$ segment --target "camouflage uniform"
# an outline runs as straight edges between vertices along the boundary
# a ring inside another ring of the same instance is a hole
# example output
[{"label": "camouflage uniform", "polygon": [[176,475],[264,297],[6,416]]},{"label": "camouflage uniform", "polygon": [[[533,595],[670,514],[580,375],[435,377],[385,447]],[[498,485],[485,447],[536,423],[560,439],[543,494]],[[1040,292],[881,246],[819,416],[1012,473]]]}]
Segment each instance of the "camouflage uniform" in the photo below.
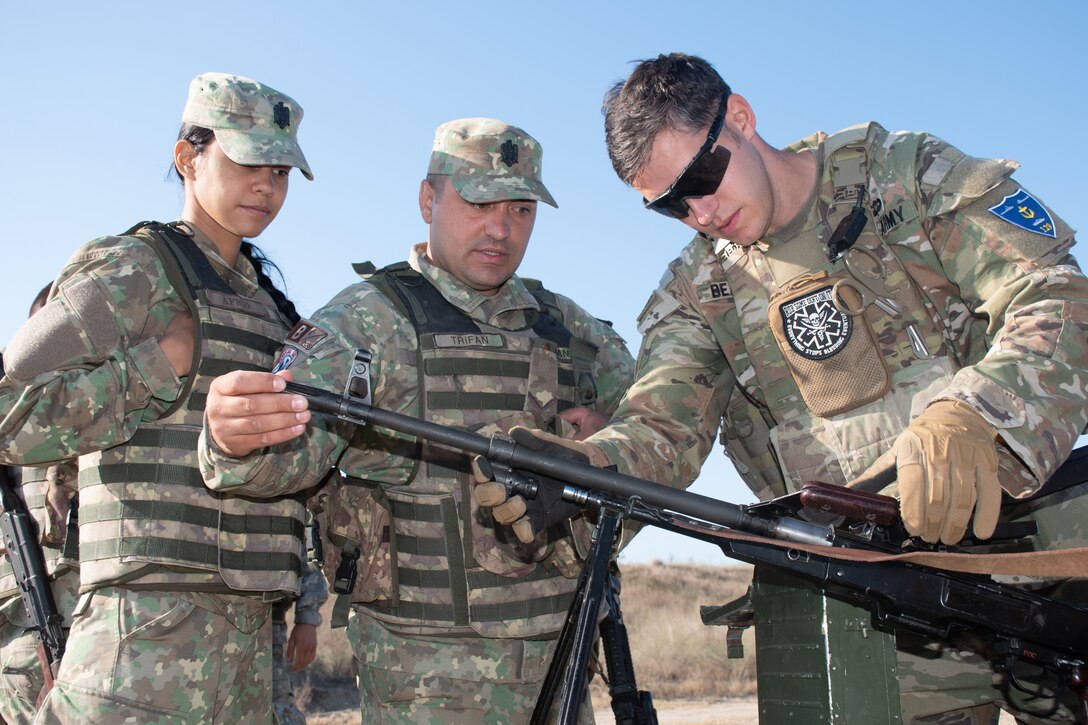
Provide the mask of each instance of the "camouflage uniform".
[{"label": "camouflage uniform", "polygon": [[[47,468],[26,468],[22,470],[21,492],[39,528],[46,568],[52,578],[51,587],[55,604],[63,616],[66,631],[71,625],[71,613],[77,601],[79,583],[77,541],[66,541],[67,525],[65,506],[70,505],[76,470],[73,463]],[[38,636],[25,609],[7,557],[0,555],[0,676],[0,721],[12,725],[28,723],[33,719],[38,695],[45,683],[37,652]]]},{"label": "camouflage uniform", "polygon": [[[1003,488],[1017,498],[1035,492],[1069,453],[1086,420],[1088,282],[1069,253],[1074,232],[1010,178],[1015,162],[973,159],[932,135],[887,131],[870,123],[828,137],[822,133],[800,141],[788,150],[815,153],[822,176],[810,202],[778,233],[746,248],[698,235],[671,265],[638,320],[644,338],[634,384],[608,427],[590,439],[627,472],[680,487],[692,482],[720,429],[728,455],[754,492],[764,499],[793,490],[813,478],[843,484],[866,469],[931,401],[950,399],[969,404],[998,430]],[[905,717],[919,716],[999,699],[986,666],[977,659],[960,667],[900,656]],[[1037,508],[1051,523],[1037,544],[1048,547],[1084,545],[1085,501],[1083,488]],[[850,252],[829,263],[827,245],[833,230],[855,205],[861,193],[869,223]],[[881,282],[887,299],[872,301]],[[950,693],[959,684],[976,691]],[[917,697],[910,691],[943,689]],[[863,299],[856,290],[870,286]]]},{"label": "camouflage uniform", "polygon": [[[286,613],[292,603],[286,599],[275,603],[272,608],[273,630],[272,636],[273,682],[272,694],[274,714],[278,725],[305,725],[306,718],[295,702],[292,684],[292,664],[287,660],[288,628]],[[294,601],[294,624],[307,624],[319,627],[322,622],[320,609],[328,597],[328,584],[320,569],[308,565],[302,576],[300,597]]]},{"label": "camouflage uniform", "polygon": [[[468,456],[381,428],[361,428],[317,415],[299,440],[239,460],[226,457],[204,438],[200,462],[209,488],[264,496],[282,495],[311,488],[335,465],[345,476],[319,496],[327,573],[335,588],[342,562],[356,555],[358,575],[337,606],[352,604],[348,634],[355,656],[364,722],[527,722],[574,589],[579,562],[571,530],[546,532],[530,545],[521,545],[472,501]],[[289,335],[276,369],[290,368],[298,382],[341,392],[349,383],[358,347],[371,352],[369,384],[375,406],[488,435],[522,423],[568,436],[573,432],[557,413],[579,403],[610,413],[630,382],[633,362],[620,336],[566,298],[513,275],[489,297],[430,262],[423,243],[414,248],[408,261],[371,274],[347,289]],[[540,180],[541,147],[523,131],[491,119],[465,119],[439,127],[428,173],[444,176],[464,201],[535,200],[555,204]]]},{"label": "camouflage uniform", "polygon": [[[470,503],[467,457],[420,445],[403,435],[378,429],[361,429],[322,418],[311,424],[304,438],[282,447],[277,454],[236,463],[205,447],[205,477],[211,487],[273,495],[309,488],[335,462],[348,478],[324,494],[325,530],[333,545],[362,544],[349,633],[356,655],[365,722],[516,722],[528,718],[575,583],[576,557],[569,537],[519,549]],[[526,329],[540,313],[541,305],[518,276],[508,280],[495,298],[486,298],[427,261],[420,244],[411,253],[410,268],[453,308],[472,320],[485,334],[458,334],[470,342],[476,363],[435,363],[441,350],[416,333],[411,321],[369,280],[345,289],[289,339],[286,356],[298,356],[290,368],[299,382],[334,390],[344,389],[357,347],[369,349],[375,406],[471,428],[487,435],[521,422],[570,434],[555,393],[559,359],[568,356]],[[553,296],[569,332],[597,348],[591,364],[597,410],[610,411],[629,382],[632,362],[620,337],[563,296]],[[516,358],[509,348],[534,349],[526,378],[515,379],[517,392],[501,394],[519,401],[495,411],[505,382],[497,377],[499,360]],[[434,415],[422,403],[457,395],[461,397]],[[488,378],[473,376],[469,367],[493,369]],[[338,558],[325,551],[334,578]],[[500,612],[504,600],[512,603],[507,614]],[[572,404],[568,387],[563,405]]]},{"label": "camouflage uniform", "polygon": [[[74,611],[71,635],[55,686],[36,718],[42,722],[130,721],[164,723],[267,720],[271,712],[271,600],[297,594],[303,558],[303,506],[295,500],[256,502],[211,493],[200,483],[195,449],[210,379],[227,369],[267,369],[288,325],[246,257],[227,265],[210,239],[189,224],[139,224],[123,236],[99,238],[79,249],[57,278],[50,302],[19,332],[5,354],[6,376],[0,383],[0,457],[10,463],[43,463],[79,456],[81,597]],[[294,136],[302,112],[290,98],[245,78],[206,73],[193,80],[183,122],[212,129],[225,154],[238,164],[296,165],[311,176]],[[170,322],[181,312],[191,314],[197,334],[191,374],[179,380],[158,343]]]}]

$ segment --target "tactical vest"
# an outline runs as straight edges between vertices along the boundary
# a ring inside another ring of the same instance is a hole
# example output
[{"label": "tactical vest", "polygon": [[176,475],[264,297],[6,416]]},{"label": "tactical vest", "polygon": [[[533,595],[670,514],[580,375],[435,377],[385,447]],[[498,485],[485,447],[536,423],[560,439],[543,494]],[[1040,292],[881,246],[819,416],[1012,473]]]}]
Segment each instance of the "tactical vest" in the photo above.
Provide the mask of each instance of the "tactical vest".
[{"label": "tactical vest", "polygon": [[[560,629],[576,585],[570,536],[549,544],[546,534],[527,547],[494,523],[489,509],[479,509],[472,500],[468,455],[418,441],[412,458],[416,466],[404,484],[392,485],[348,477],[346,485],[367,487],[380,499],[391,523],[376,533],[387,558],[389,573],[372,572],[356,591],[353,600],[378,618],[405,631],[420,627],[479,633],[484,636],[529,638],[553,634]],[[557,413],[574,406],[591,406],[597,401],[593,369],[597,346],[570,334],[553,296],[534,281],[524,280],[543,310],[525,329],[507,330],[478,323],[448,301],[421,275],[403,262],[376,272],[369,280],[412,321],[418,340],[419,417],[432,422],[462,427],[488,436],[517,424],[556,431]]]},{"label": "tactical vest", "polygon": [[[966,361],[955,359],[940,302],[957,294],[949,281],[946,288],[921,290],[909,268],[921,268],[918,239],[926,239],[921,216],[942,214],[962,206],[1007,177],[1012,171],[1000,162],[969,159],[965,165],[981,189],[973,196],[964,194],[940,208],[919,209],[919,200],[933,193],[964,154],[950,147],[918,184],[915,164],[921,135],[889,133],[876,124],[864,124],[826,138],[820,191],[833,190],[818,199],[822,222],[786,242],[766,248],[741,248],[721,240],[713,250],[721,264],[707,264],[710,284],[730,291],[732,296],[700,294],[700,307],[719,340],[743,340],[744,354],[727,355],[737,380],[723,422],[721,442],[751,489],[764,499],[796,490],[808,479],[843,484],[863,472],[944,388]],[[852,210],[863,192],[867,223],[851,249],[836,261],[829,261],[828,243],[839,222]],[[842,289],[842,301],[856,313],[867,299],[857,294],[858,285],[880,286],[889,294],[854,317],[828,308],[829,295]],[[966,332],[974,339],[971,349],[985,348],[979,324]],[[847,289],[834,286],[843,279]]]},{"label": "tactical vest", "polygon": [[193,368],[176,402],[158,419],[141,423],[132,439],[121,445],[81,457],[79,478],[81,587],[84,591],[120,583],[130,588],[174,589],[231,592],[296,592],[303,562],[304,508],[295,498],[259,499],[214,492],[204,485],[197,460],[197,443],[210,381],[231,370],[268,371],[288,326],[267,296],[260,301],[241,297],[223,280],[194,241],[172,227],[153,223],[138,225],[125,234],[141,239],[158,252],[171,284],[191,310],[196,330]]},{"label": "tactical vest", "polygon": [[[25,467],[20,470],[22,479],[19,490],[38,528],[39,534],[43,536],[50,526],[46,497],[49,484],[47,479],[48,467]],[[79,569],[77,536],[65,536],[63,544],[56,545],[43,543],[41,547],[46,569],[52,579],[67,571]],[[0,601],[13,596],[18,596],[19,590],[7,555],[0,555]]]}]

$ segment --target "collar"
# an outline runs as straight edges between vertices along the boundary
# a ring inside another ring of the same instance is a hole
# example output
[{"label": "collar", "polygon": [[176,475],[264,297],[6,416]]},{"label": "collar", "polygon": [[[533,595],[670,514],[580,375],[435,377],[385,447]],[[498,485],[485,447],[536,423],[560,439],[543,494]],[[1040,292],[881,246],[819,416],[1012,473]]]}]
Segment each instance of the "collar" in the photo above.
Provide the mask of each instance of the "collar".
[{"label": "collar", "polygon": [[762,240],[769,246],[782,243],[818,227],[825,220],[826,212],[820,203],[820,193],[829,178],[829,170],[825,162],[824,148],[827,135],[823,132],[817,132],[786,147],[784,151],[798,153],[812,152],[815,157],[817,176],[808,198],[792,219],[773,235]]},{"label": "collar", "polygon": [[540,310],[539,304],[516,274],[507,280],[494,296],[486,296],[460,281],[447,271],[434,265],[425,255],[426,243],[420,243],[412,246],[408,260],[409,265],[434,285],[449,302],[475,320],[499,328],[512,330],[523,329],[531,318],[535,319],[535,312]]},{"label": "collar", "polygon": [[191,238],[208,258],[213,267],[228,284],[239,294],[246,297],[252,297],[260,287],[256,270],[250,260],[240,252],[236,265],[232,267],[223,259],[215,243],[196,226],[186,221],[179,220],[171,223],[174,228],[182,234]]}]

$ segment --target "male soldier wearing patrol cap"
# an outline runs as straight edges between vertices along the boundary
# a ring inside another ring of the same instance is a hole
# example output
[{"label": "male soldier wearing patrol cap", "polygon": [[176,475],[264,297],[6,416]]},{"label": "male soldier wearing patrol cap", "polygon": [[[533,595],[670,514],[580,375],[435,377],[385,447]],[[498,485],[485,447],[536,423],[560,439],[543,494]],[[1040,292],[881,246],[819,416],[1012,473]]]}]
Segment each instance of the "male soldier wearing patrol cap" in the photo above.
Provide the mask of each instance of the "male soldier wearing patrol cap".
[{"label": "male soldier wearing patrol cap", "polygon": [[[354,647],[363,720],[369,723],[527,723],[574,590],[579,566],[571,526],[584,527],[582,520],[568,521],[521,544],[472,501],[468,456],[376,428],[359,428],[323,417],[310,418],[304,397],[270,394],[283,390],[283,378],[267,374],[234,372],[213,383],[202,450],[205,480],[212,489],[251,495],[281,495],[311,487],[334,465],[346,475],[323,495],[323,530],[336,551],[324,553],[331,580],[338,581],[352,610],[347,632]],[[568,420],[567,409],[579,404],[607,416],[631,380],[633,362],[620,336],[565,297],[515,275],[534,225],[538,202],[556,205],[541,179],[541,146],[524,131],[497,120],[476,118],[452,121],[437,128],[427,176],[418,189],[420,212],[429,229],[428,242],[414,246],[408,261],[377,270],[359,267],[365,280],[346,289],[289,335],[275,370],[289,370],[297,381],[329,390],[344,390],[360,347],[369,353],[373,403],[382,408],[491,435],[521,423],[569,437],[585,419]],[[347,575],[353,559],[358,573],[353,582]]]},{"label": "male soldier wearing patrol cap", "polygon": [[[646,208],[676,219],[698,233],[669,268],[638,320],[643,339],[637,378],[608,427],[577,446],[596,463],[674,486],[687,486],[695,478],[721,427],[727,453],[754,492],[763,499],[791,492],[813,478],[843,485],[886,469],[897,474],[903,521],[910,533],[928,542],[958,543],[969,531],[975,540],[990,539],[998,521],[1002,492],[1020,499],[1034,494],[1069,454],[1088,417],[1088,282],[1071,255],[1074,231],[1011,177],[1016,162],[972,158],[931,134],[887,131],[873,122],[828,135],[820,132],[779,151],[762,141],[752,107],[703,59],[676,53],[643,62],[604,98],[606,141],[618,177],[642,194]],[[903,722],[986,723],[997,721],[996,703],[1012,697],[1032,711],[1045,711],[1049,703],[995,687],[989,662],[904,635],[896,637]],[[1019,507],[1041,525],[1036,548],[1083,547],[1088,507],[1084,484]],[[523,430],[513,436],[530,446],[566,450]],[[1073,715],[1063,705],[1051,717],[1068,723]],[[504,510],[514,500],[497,506],[495,517],[516,518]]]},{"label": "male soldier wearing patrol cap", "polygon": [[278,341],[299,318],[290,302],[271,284],[263,255],[247,240],[262,233],[282,207],[292,166],[312,177],[295,135],[303,110],[290,98],[249,78],[210,72],[193,79],[172,161],[185,189],[181,220],[167,224],[143,222],[121,235],[98,238],[79,249],[60,272],[48,303],[22,327],[4,353],[5,376],[0,383],[0,459],[11,464],[44,464],[79,456],[80,599],[73,612],[70,638],[55,685],[37,716],[39,723],[268,722],[271,718],[271,601],[297,594],[302,567],[304,509],[294,498],[256,500],[214,495],[201,485],[196,448],[210,376],[226,368],[262,369],[272,364]]}]

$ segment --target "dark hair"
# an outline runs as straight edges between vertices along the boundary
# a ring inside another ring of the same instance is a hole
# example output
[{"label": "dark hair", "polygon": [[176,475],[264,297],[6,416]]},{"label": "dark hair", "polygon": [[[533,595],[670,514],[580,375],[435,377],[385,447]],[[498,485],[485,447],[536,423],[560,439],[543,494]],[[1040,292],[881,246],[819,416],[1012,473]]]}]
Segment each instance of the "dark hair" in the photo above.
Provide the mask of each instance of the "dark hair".
[{"label": "dark hair", "polygon": [[267,257],[259,247],[248,241],[242,241],[240,251],[252,264],[256,272],[259,284],[271,297],[282,315],[294,326],[301,318],[294,305],[285,294],[272,281],[270,273],[274,271],[285,286],[285,281],[282,273],[278,266]]},{"label": "dark hair", "polygon": [[43,287],[35,298],[29,310],[29,316],[34,315],[39,310],[44,307],[48,300],[49,293],[52,287],[52,281]]},{"label": "dark hair", "polygon": [[[294,305],[282,290],[273,283],[271,273],[277,274],[282,284],[285,280],[279,267],[267,257],[259,247],[248,241],[243,241],[239,251],[251,262],[256,272],[259,285],[270,295],[282,315],[294,326],[301,318]],[[198,155],[204,152],[215,137],[213,130],[195,125],[184,123],[179,130],[178,139],[187,141],[194,148],[194,153]],[[173,164],[174,173],[183,185],[184,178]]]},{"label": "dark hair", "polygon": [[626,81],[616,83],[605,95],[602,108],[605,119],[606,146],[614,169],[621,180],[629,186],[648,162],[653,143],[659,133],[666,128],[691,133],[699,133],[712,123],[722,97],[731,93],[731,89],[709,63],[701,58],[680,53],[673,53],[650,60],[641,60]]}]

